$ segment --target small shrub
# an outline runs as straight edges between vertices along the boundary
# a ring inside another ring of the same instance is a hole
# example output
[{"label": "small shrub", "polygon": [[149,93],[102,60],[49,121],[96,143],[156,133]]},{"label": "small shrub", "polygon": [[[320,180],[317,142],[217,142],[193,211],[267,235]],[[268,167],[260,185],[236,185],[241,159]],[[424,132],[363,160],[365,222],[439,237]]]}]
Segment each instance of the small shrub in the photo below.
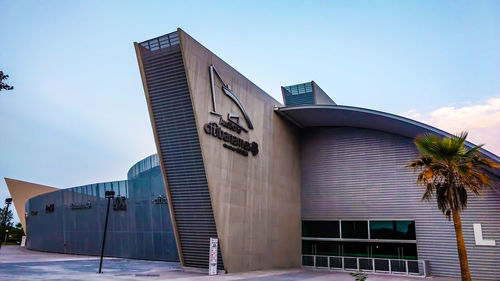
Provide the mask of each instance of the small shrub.
[{"label": "small shrub", "polygon": [[359,272],[356,272],[348,273],[355,278],[355,281],[365,281],[367,278],[366,274],[361,270],[357,271]]}]

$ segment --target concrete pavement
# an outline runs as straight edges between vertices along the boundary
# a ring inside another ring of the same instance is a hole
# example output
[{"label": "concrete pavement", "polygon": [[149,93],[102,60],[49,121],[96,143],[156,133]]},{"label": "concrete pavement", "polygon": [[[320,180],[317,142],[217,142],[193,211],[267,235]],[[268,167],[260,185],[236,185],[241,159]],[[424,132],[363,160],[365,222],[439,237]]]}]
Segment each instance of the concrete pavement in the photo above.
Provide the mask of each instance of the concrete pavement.
[{"label": "concrete pavement", "polygon": [[[332,280],[345,281],[353,281],[354,278],[343,272],[320,271],[299,269],[255,271],[244,273],[237,273],[214,276],[208,276],[204,272],[183,270],[178,263],[117,258],[105,258],[103,264],[103,274],[97,274],[99,263],[99,258],[94,256],[72,255],[31,251],[19,246],[2,246],[0,253],[0,280],[87,280],[91,281],[98,280],[168,280],[173,279],[177,281],[192,280],[234,280],[247,281],[251,280],[264,281],[286,281],[297,280],[320,281]],[[390,276],[369,274],[367,281],[418,281],[422,280],[447,281],[455,281],[459,279],[443,278],[427,278]]]}]

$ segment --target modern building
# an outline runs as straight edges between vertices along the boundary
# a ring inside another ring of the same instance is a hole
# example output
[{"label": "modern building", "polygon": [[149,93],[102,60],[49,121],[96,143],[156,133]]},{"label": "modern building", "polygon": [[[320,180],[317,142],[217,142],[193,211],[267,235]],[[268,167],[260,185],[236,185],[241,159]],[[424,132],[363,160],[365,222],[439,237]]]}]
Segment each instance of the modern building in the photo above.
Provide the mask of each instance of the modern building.
[{"label": "modern building", "polygon": [[[117,257],[170,261],[178,262],[178,255],[173,231],[157,154],[154,154],[140,161],[130,168],[126,180],[91,184],[64,189],[44,190],[38,185],[26,182],[6,179],[20,218],[25,218],[26,222],[23,226],[28,237],[26,247],[33,250],[73,254],[100,255],[107,205],[107,200],[104,195],[107,190],[115,191],[115,197],[112,201],[107,229],[105,255]],[[19,206],[23,206],[23,198],[19,197],[27,191],[42,193],[27,200],[25,206],[25,214],[19,214]]]},{"label": "modern building", "polygon": [[[158,153],[158,178],[153,192],[143,192],[149,183],[133,186],[134,193],[124,193],[128,201],[137,200],[145,204],[122,211],[123,220],[111,227],[115,230],[148,233],[150,226],[131,229],[129,225],[154,223],[155,216],[161,212],[162,219],[169,211],[171,225],[164,220],[166,232],[173,234],[179,261],[184,267],[209,268],[210,238],[219,238],[217,266],[220,271],[233,272],[303,266],[336,270],[356,270],[415,275],[460,276],[454,227],[437,208],[435,201],[427,202],[421,200],[423,189],[416,184],[416,174],[404,166],[419,155],[412,140],[418,135],[431,132],[445,137],[450,135],[436,128],[399,116],[369,109],[338,105],[313,81],[296,85],[282,87],[284,105],[274,99],[179,28],[172,33],[135,44],[136,52]],[[463,230],[472,277],[486,279],[500,275],[500,217],[500,194],[492,189],[479,198],[470,195],[468,209],[462,213]],[[53,201],[57,213],[58,203],[72,218],[71,225],[82,223],[86,210],[71,210],[66,199],[50,198],[51,194],[73,194],[76,189],[37,196],[28,201],[27,210],[39,209]],[[28,242],[43,229],[28,212]],[[139,248],[159,245],[153,234],[152,244],[138,245],[138,240],[128,239],[128,245],[137,249],[130,257],[138,257]],[[159,186],[165,187],[166,205],[156,206],[150,202],[160,193]],[[490,171],[496,187],[500,187],[500,170]],[[500,164],[500,157],[481,149],[483,155]],[[102,224],[102,217],[86,217],[89,224]],[[105,186],[81,196],[96,196],[103,193]],[[141,258],[161,259],[148,249]],[[83,208],[88,197],[71,201]],[[75,229],[68,235],[78,237],[79,230]],[[91,246],[76,245],[80,252]],[[95,204],[102,207],[104,200],[100,197]],[[173,239],[168,239],[167,248],[174,243]]]}]

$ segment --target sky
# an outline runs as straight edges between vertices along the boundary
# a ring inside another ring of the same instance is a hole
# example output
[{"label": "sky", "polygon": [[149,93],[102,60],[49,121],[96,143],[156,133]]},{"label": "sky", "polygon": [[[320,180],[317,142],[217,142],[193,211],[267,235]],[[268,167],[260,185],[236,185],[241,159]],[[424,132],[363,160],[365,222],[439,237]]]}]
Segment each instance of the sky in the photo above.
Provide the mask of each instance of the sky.
[{"label": "sky", "polygon": [[9,195],[3,178],[7,177],[62,188],[92,183],[124,179],[129,168],[139,160],[156,152],[152,131],[133,44],[171,32],[180,27],[276,99],[282,101],[280,87],[313,80],[338,104],[368,108],[405,116],[432,125],[449,132],[469,131],[469,139],[500,156],[500,1],[10,1],[0,0],[0,70],[11,76],[7,82],[15,87],[11,92],[0,91],[0,207]]}]

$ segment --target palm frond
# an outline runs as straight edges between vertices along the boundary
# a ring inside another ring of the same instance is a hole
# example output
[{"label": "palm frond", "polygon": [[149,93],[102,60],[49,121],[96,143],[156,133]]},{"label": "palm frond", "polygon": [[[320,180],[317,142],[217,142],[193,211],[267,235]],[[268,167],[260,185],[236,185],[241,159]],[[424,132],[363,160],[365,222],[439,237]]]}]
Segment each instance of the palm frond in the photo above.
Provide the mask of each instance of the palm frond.
[{"label": "palm frond", "polygon": [[452,212],[462,210],[467,207],[468,196],[467,192],[469,191],[475,195],[480,195],[484,188],[490,186],[490,179],[487,170],[490,169],[498,168],[499,164],[488,159],[482,156],[480,152],[482,145],[475,146],[469,149],[465,148],[466,139],[468,135],[466,131],[459,134],[443,138],[433,134],[424,134],[415,138],[414,142],[421,154],[418,158],[410,162],[407,166],[408,168],[419,171],[417,178],[417,183],[424,187],[424,193],[421,200],[430,200],[435,194],[438,207],[450,220]]}]

